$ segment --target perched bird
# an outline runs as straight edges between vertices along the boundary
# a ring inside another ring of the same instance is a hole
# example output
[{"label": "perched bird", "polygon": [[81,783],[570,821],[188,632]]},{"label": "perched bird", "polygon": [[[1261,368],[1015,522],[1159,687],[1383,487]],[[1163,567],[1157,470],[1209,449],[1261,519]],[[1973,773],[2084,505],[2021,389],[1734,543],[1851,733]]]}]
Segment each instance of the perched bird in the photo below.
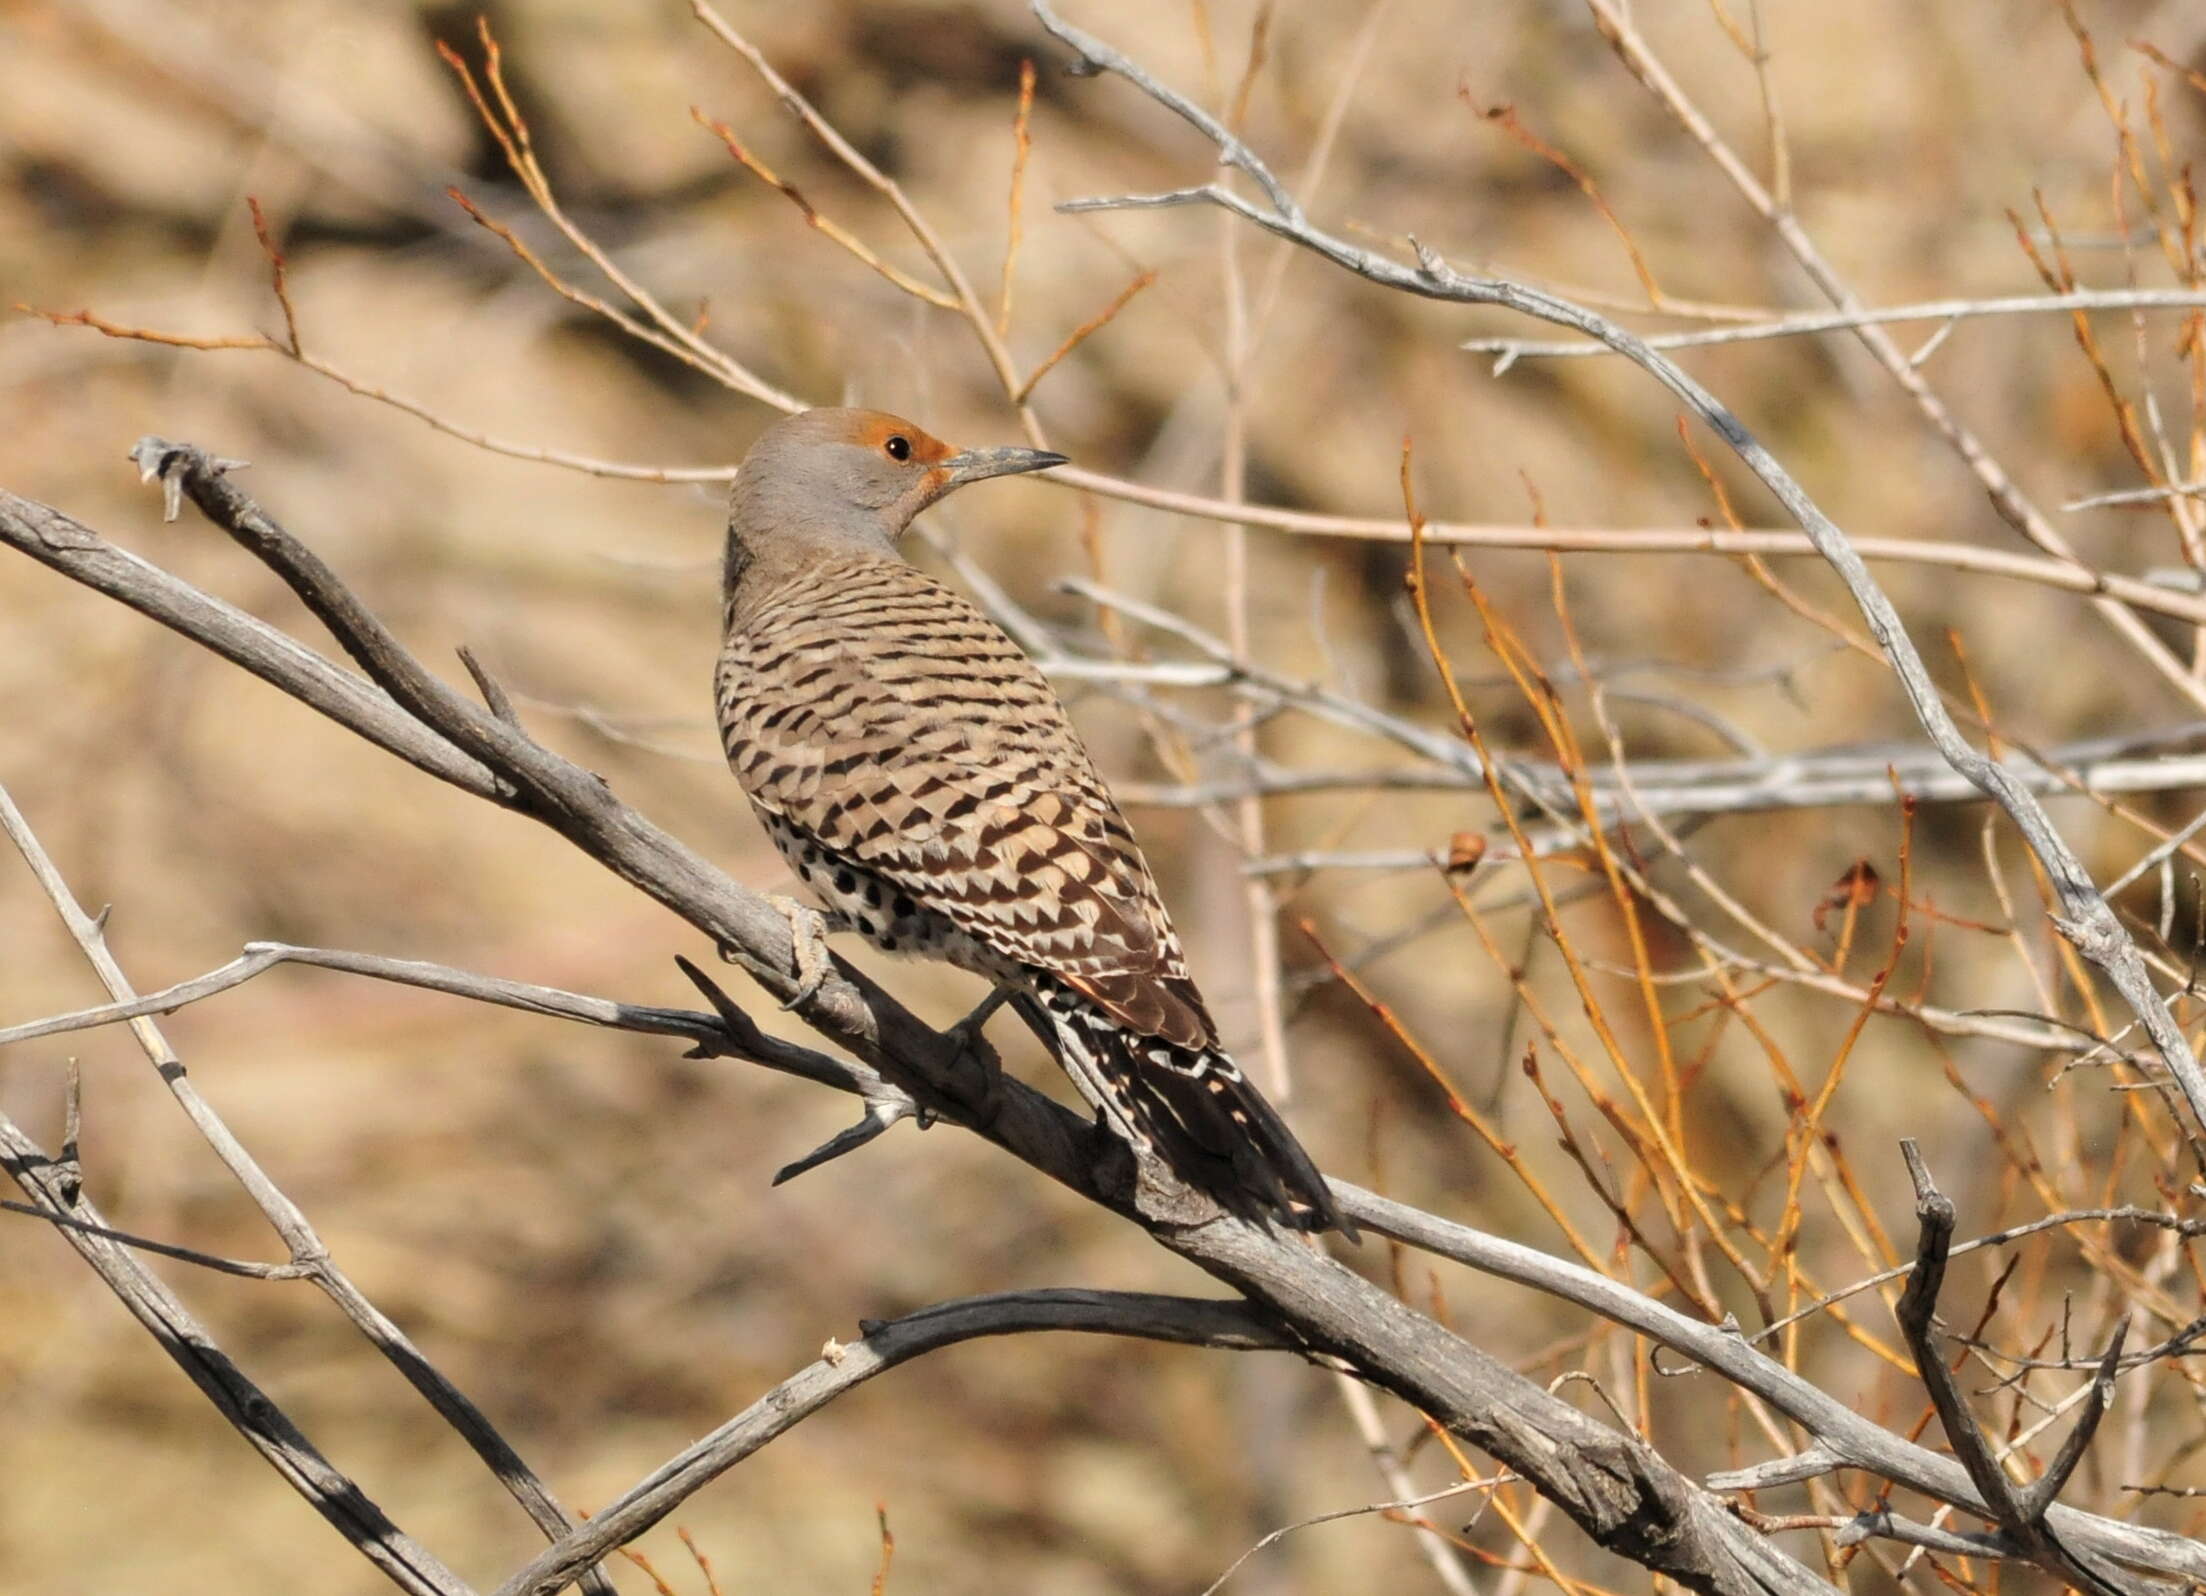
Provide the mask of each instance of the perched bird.
[{"label": "perched bird", "polygon": [[1065,464],[1063,455],[1023,448],[953,449],[909,422],[883,413],[821,407],[776,422],[749,450],[732,491],[724,570],[724,643],[716,675],[716,704],[728,760],[778,849],[829,910],[809,930],[853,929],[886,951],[940,959],[989,979],[1021,1009],[1111,1130],[1232,1210],[1306,1229],[1339,1228],[1352,1235],[1313,1162],[1271,1106],[1222,1048],[1136,839],[1044,676],[1004,631],[964,598],[904,560],[897,543],[917,513],[966,483]]}]

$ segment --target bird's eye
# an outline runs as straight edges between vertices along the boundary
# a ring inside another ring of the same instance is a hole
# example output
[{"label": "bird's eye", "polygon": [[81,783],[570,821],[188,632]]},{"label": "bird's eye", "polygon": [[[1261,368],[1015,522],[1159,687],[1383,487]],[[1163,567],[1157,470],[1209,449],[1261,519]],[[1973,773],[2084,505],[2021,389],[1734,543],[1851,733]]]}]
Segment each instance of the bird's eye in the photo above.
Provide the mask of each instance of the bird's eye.
[{"label": "bird's eye", "polygon": [[887,454],[894,460],[901,462],[909,459],[912,452],[911,440],[902,435],[892,435],[886,441],[884,446]]}]

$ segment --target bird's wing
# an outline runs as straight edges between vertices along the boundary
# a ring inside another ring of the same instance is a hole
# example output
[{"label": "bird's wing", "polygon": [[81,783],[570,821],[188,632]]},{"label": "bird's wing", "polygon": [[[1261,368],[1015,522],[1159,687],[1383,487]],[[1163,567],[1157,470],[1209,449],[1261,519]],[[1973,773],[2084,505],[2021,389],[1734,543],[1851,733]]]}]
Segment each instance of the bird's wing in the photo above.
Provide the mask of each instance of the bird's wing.
[{"label": "bird's wing", "polygon": [[960,596],[902,562],[868,561],[823,565],[731,627],[717,682],[722,731],[731,765],[757,807],[783,820],[834,856],[873,874],[1002,958],[1053,975],[1140,1032],[1199,1047],[1216,1039],[1141,851],[1052,689],[1016,643]]}]

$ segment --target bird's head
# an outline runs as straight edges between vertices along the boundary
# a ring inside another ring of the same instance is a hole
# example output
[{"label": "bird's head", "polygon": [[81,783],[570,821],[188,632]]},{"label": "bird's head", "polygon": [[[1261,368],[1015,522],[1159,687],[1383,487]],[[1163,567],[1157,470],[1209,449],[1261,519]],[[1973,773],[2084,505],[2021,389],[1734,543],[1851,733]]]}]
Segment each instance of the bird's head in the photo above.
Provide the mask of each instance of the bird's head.
[{"label": "bird's head", "polygon": [[793,534],[825,541],[894,544],[917,514],[958,487],[987,478],[1044,469],[1067,462],[1061,454],[1019,447],[955,449],[904,419],[885,413],[845,408],[814,408],[779,420],[761,435],[744,458],[731,497],[731,532],[757,547]]}]

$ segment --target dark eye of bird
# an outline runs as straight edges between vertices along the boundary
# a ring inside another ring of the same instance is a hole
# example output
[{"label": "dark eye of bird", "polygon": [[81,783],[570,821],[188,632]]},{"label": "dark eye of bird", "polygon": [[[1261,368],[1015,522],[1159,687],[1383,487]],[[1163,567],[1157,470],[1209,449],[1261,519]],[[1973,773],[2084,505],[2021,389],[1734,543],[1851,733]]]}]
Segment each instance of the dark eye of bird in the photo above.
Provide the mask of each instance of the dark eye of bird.
[{"label": "dark eye of bird", "polygon": [[885,450],[892,459],[899,461],[907,460],[911,455],[912,447],[909,439],[901,435],[893,435],[886,440]]}]

